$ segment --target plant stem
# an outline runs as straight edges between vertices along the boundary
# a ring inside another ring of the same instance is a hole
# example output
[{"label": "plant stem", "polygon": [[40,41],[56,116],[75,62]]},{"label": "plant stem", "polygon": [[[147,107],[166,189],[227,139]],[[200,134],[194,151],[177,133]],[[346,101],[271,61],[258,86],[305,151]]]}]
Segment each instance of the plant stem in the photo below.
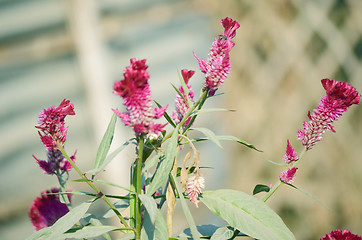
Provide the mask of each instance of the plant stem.
[{"label": "plant stem", "polygon": [[70,212],[71,208],[72,210],[71,204],[68,197],[68,194],[66,194],[67,190],[66,183],[63,178],[61,173],[58,170],[56,173],[59,183],[60,187],[60,191],[64,194],[60,194],[61,199],[62,199],[67,206]]},{"label": "plant stem", "polygon": [[97,194],[97,196],[107,203],[107,204],[115,213],[122,223],[126,228],[130,228],[129,227],[126,221],[123,217],[119,212],[109,200],[96,186],[91,183],[91,179],[90,181],[81,171],[71,158],[67,155],[65,151],[59,142],[57,142],[58,147],[61,152],[63,155],[65,157],[75,170],[80,176]]},{"label": "plant stem", "polygon": [[140,239],[141,228],[142,224],[141,213],[141,202],[139,198],[138,197],[142,192],[142,171],[143,157],[144,137],[145,136],[141,135],[139,141],[139,155],[136,161],[136,209],[136,213],[135,217],[136,223],[136,239]]}]

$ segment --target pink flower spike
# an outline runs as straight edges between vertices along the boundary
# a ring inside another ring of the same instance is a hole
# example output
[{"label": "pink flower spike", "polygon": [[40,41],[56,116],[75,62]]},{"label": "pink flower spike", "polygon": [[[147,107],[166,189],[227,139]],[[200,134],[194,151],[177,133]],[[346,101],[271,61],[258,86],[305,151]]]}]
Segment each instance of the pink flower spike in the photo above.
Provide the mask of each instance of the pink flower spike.
[{"label": "pink flower spike", "polygon": [[289,138],[287,141],[287,146],[285,155],[283,156],[283,160],[288,164],[289,164],[294,161],[296,161],[300,158],[297,156],[297,152],[295,152],[293,147],[292,146],[289,141]]},{"label": "pink flower spike", "polygon": [[199,194],[203,191],[202,190],[205,186],[205,182],[204,178],[200,176],[197,173],[197,175],[190,177],[187,184],[187,189],[188,197],[191,202],[191,203],[195,204],[196,207],[198,207],[199,200],[198,199]]},{"label": "pink flower spike", "polygon": [[[59,196],[55,194],[48,195],[46,194],[53,193],[59,193],[59,189],[54,188],[49,191],[45,191],[41,193],[41,197],[37,197],[34,201],[30,207],[29,212],[29,216],[33,225],[35,230],[37,231],[41,229],[46,227],[51,226],[60,218],[69,212],[68,207],[64,204],[59,201]],[[68,195],[69,200],[71,201],[71,195]]]},{"label": "pink flower spike", "polygon": [[154,133],[151,131],[163,131],[160,124],[157,128],[150,128],[154,119],[158,119],[162,117],[167,107],[167,106],[160,108],[152,108],[152,100],[150,88],[148,83],[149,75],[147,71],[146,59],[140,60],[133,59],[130,60],[130,66],[127,67],[123,75],[124,79],[120,81],[115,81],[113,89],[114,89],[113,93],[122,97],[124,101],[127,111],[123,113],[113,109],[117,116],[121,118],[125,125],[129,125],[132,127],[136,134],[143,134]]},{"label": "pink flower spike", "polygon": [[282,171],[280,176],[279,177],[281,181],[285,183],[290,184],[294,182],[294,179],[297,169],[299,169],[294,167],[290,169],[285,170],[287,171]]},{"label": "pink flower spike", "polygon": [[214,95],[217,88],[222,85],[224,81],[230,72],[231,62],[229,56],[230,51],[235,44],[232,41],[236,34],[236,30],[240,27],[240,24],[230,18],[226,18],[220,21],[224,28],[224,34],[217,36],[212,44],[211,50],[208,56],[208,60],[200,59],[194,52],[194,56],[195,56],[199,63],[200,69],[205,74],[205,78],[204,88],[207,88],[211,90]]},{"label": "pink flower spike", "polygon": [[341,230],[338,229],[331,232],[320,239],[321,240],[362,240],[362,237],[354,234],[347,230],[343,230],[343,234]]},{"label": "pink flower spike", "polygon": [[[183,95],[181,97],[178,93],[175,100],[175,108],[176,112],[172,113],[172,117],[178,125],[178,123],[180,123],[183,118],[187,113],[189,110],[189,106],[187,102],[184,100],[190,99],[193,103],[194,96],[194,92],[191,87],[191,84],[189,84],[189,79],[193,76],[195,72],[191,70],[182,69],[181,72],[184,81],[189,91],[188,96],[186,96],[186,94],[182,86],[178,87],[179,92]],[[190,117],[185,121],[184,126],[186,127],[192,118]]]},{"label": "pink flower spike", "polygon": [[303,123],[303,129],[298,130],[297,135],[298,138],[302,143],[305,146],[306,150],[310,150],[314,145],[322,139],[322,135],[328,130],[335,132],[332,123],[340,118],[345,111],[353,104],[358,104],[361,96],[356,90],[356,89],[347,83],[340,82],[335,80],[323,79],[321,82],[326,91],[327,95],[322,98],[316,109],[315,108],[311,114],[309,111],[308,115],[309,121]]}]

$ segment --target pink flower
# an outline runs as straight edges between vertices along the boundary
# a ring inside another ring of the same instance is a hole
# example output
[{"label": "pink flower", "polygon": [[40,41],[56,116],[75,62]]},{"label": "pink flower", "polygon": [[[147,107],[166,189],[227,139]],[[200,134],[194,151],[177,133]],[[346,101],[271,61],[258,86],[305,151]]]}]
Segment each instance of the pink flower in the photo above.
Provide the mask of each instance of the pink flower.
[{"label": "pink flower", "polygon": [[235,44],[235,43],[230,40],[235,37],[236,31],[241,25],[237,22],[228,17],[221,20],[221,24],[223,25],[224,29],[224,34],[217,37],[214,41],[210,52],[208,56],[208,60],[200,59],[194,52],[194,55],[197,59],[199,63],[200,69],[205,74],[206,80],[203,88],[210,88],[210,95],[213,95],[219,86],[223,84],[224,81],[230,72],[231,62],[229,56],[230,51]]},{"label": "pink flower", "polygon": [[323,79],[321,82],[326,91],[327,95],[322,98],[317,108],[313,110],[313,113],[308,112],[309,122],[304,121],[303,125],[303,129],[298,130],[297,134],[298,138],[306,148],[307,150],[311,149],[314,145],[322,139],[323,133],[327,130],[335,131],[333,128],[332,123],[341,117],[344,112],[353,104],[359,104],[359,100],[361,96],[356,90],[356,89],[347,83],[327,79]]},{"label": "pink flower", "polygon": [[[59,196],[54,193],[59,193],[59,190],[55,188],[41,193],[41,197],[37,197],[33,202],[29,210],[29,216],[33,225],[35,230],[37,231],[43,228],[53,225],[57,220],[63,216],[68,212],[69,212],[68,207],[64,204],[59,201]],[[72,196],[68,195],[70,201]],[[53,193],[52,195],[46,195],[50,193]]]},{"label": "pink flower", "polygon": [[280,176],[279,177],[282,182],[290,184],[294,182],[294,179],[296,172],[298,168],[293,167],[293,168],[285,170],[287,171],[282,171]]},{"label": "pink flower", "polygon": [[362,237],[354,234],[347,230],[343,230],[343,234],[341,230],[335,230],[321,238],[320,240],[362,240]]},{"label": "pink flower", "polygon": [[131,64],[126,69],[123,75],[124,79],[120,81],[116,81],[114,84],[114,89],[113,93],[120,96],[124,99],[124,104],[127,108],[127,112],[123,112],[113,109],[117,116],[121,118],[125,125],[130,125],[137,134],[158,133],[163,131],[163,127],[167,124],[162,124],[154,123],[153,120],[161,118],[166,110],[167,106],[160,108],[152,108],[152,99],[150,89],[148,82],[149,77],[149,73],[146,71],[148,67],[145,59],[142,60],[130,59]]},{"label": "pink flower", "polygon": [[[185,100],[187,100],[187,97],[185,92],[182,86],[181,85],[178,89],[182,96],[178,94],[176,97],[175,104],[176,112],[174,112],[172,116],[176,123],[180,123],[183,118],[189,110],[189,106]],[[188,84],[190,78],[194,75],[195,71],[183,69],[181,71],[183,78],[184,81],[189,91],[188,96],[189,99],[193,102],[194,95],[195,93],[192,89],[190,84]],[[185,121],[184,126],[186,127],[192,118],[190,117]]]},{"label": "pink flower", "polygon": [[[41,140],[47,149],[47,161],[37,159],[33,154],[33,156],[39,165],[44,171],[45,173],[50,174],[62,175],[64,172],[68,172],[72,169],[71,165],[62,154],[59,149],[57,143],[58,142],[63,146],[67,137],[67,131],[68,127],[65,127],[65,117],[68,115],[75,115],[74,109],[74,105],[70,103],[70,101],[64,99],[56,109],[54,105],[48,109],[44,109],[40,112],[37,129],[41,129],[38,132],[40,136]],[[75,152],[71,159],[75,162]]]},{"label": "pink flower", "polygon": [[198,197],[202,190],[205,186],[205,182],[204,178],[197,174],[194,176],[190,177],[188,181],[187,186],[188,197],[191,202],[197,207],[199,202]]},{"label": "pink flower", "polygon": [[67,131],[68,127],[65,127],[65,122],[64,120],[67,115],[75,115],[74,109],[74,105],[70,103],[70,101],[64,99],[58,107],[53,106],[47,109],[42,110],[39,116],[38,124],[40,125],[35,127],[41,130],[38,132],[43,143],[47,148],[57,148],[57,142],[63,144],[67,137]]},{"label": "pink flower", "polygon": [[294,161],[296,161],[300,158],[297,156],[297,152],[295,152],[293,147],[292,146],[289,141],[289,138],[287,141],[287,146],[285,155],[283,156],[283,160],[288,164],[289,164]]},{"label": "pink flower", "polygon": [[[58,149],[48,149],[47,152],[47,161],[38,159],[33,155],[32,155],[41,168],[45,171],[43,172],[47,174],[52,174],[61,175],[65,173],[65,172],[69,172],[72,168],[72,166],[68,161]],[[70,157],[73,162],[75,161],[76,157],[75,158],[76,152],[76,150],[72,157]]]}]

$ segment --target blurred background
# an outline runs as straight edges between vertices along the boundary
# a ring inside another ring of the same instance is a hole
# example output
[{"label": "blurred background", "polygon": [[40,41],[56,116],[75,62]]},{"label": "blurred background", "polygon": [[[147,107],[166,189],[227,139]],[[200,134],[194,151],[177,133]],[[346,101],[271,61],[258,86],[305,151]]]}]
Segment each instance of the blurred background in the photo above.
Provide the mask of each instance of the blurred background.
[{"label": "blurred background", "polygon": [[[111,93],[114,80],[120,80],[130,58],[146,58],[151,76],[150,81],[153,98],[163,105],[170,103],[168,113],[173,111],[175,94],[170,83],[178,84],[178,71],[184,68],[198,70],[198,65],[191,51],[195,51],[201,58],[206,58],[214,38],[223,31],[219,21],[227,16],[237,20],[241,26],[234,40],[236,44],[231,53],[232,67],[231,74],[219,91],[226,93],[207,102],[206,107],[222,107],[236,110],[236,112],[203,114],[195,125],[208,127],[218,134],[233,135],[253,144],[264,152],[260,153],[234,143],[225,142],[223,151],[208,143],[201,143],[197,146],[201,153],[201,164],[214,167],[204,171],[207,189],[231,188],[251,194],[255,184],[274,183],[283,168],[270,164],[267,160],[282,162],[288,138],[298,152],[303,148],[296,138],[296,132],[307,118],[307,112],[316,107],[325,92],[320,82],[325,77],[351,83],[358,91],[362,92],[362,0],[313,1],[309,0],[274,0],[270,1],[240,0],[101,0],[0,0],[0,228],[1,240],[23,239],[34,231],[26,214],[32,201],[42,191],[57,186],[56,177],[43,174],[31,154],[45,160],[45,152],[35,128],[39,112],[44,108],[58,105],[65,98],[74,103],[76,115],[67,117],[66,122],[69,126],[66,150],[72,153],[77,149],[77,162],[84,171],[92,168],[96,150],[112,114],[111,108],[121,107],[122,100]],[[283,185],[267,203],[281,216],[298,240],[318,239],[335,228],[345,228],[362,236],[362,136],[362,111],[360,106],[353,106],[335,125],[336,133],[326,132],[322,141],[306,154],[299,166],[295,185],[319,199],[326,207],[297,190]],[[116,158],[101,177],[128,186],[128,169],[132,159],[132,148]],[[223,224],[220,220],[211,217],[202,206],[198,209],[191,207],[198,225],[206,223]],[[118,121],[115,147],[132,137],[132,132]],[[192,79],[193,89],[198,92],[202,83],[202,74],[198,72]],[[181,213],[180,224],[175,225],[175,234],[187,227]],[[70,182],[70,187],[77,190],[89,190],[80,184]]]}]

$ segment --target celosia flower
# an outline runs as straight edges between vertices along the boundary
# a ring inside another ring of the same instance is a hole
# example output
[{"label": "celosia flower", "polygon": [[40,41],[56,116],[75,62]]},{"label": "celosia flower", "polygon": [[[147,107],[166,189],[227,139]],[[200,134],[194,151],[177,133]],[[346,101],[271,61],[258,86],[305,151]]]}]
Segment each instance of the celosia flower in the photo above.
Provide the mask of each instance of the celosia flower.
[{"label": "celosia flower", "polygon": [[298,138],[306,148],[307,151],[312,148],[316,143],[322,139],[322,135],[326,130],[330,130],[333,132],[335,132],[332,125],[333,122],[341,117],[344,112],[353,104],[359,104],[359,100],[361,96],[356,90],[356,89],[347,83],[326,79],[322,79],[322,85],[326,91],[327,95],[322,98],[317,108],[313,110],[313,113],[308,112],[309,121],[303,123],[303,129],[299,130],[297,134]]},{"label": "celosia flower", "polygon": [[[68,127],[65,127],[65,117],[68,115],[75,115],[74,109],[74,105],[70,103],[70,101],[64,99],[58,107],[53,106],[47,109],[43,109],[40,114],[39,117],[37,129],[41,129],[38,132],[40,136],[41,140],[47,149],[47,161],[37,159],[33,154],[33,156],[41,168],[48,174],[55,174],[60,175],[71,170],[72,166],[60,151],[58,147],[57,142],[63,146],[67,138],[67,131]],[[71,159],[75,162],[75,152]]]},{"label": "celosia flower", "polygon": [[38,124],[40,125],[35,127],[41,130],[38,132],[43,143],[47,148],[57,148],[57,142],[63,144],[67,137],[67,131],[68,127],[65,127],[65,122],[64,120],[67,115],[75,115],[74,109],[74,105],[70,103],[70,101],[64,99],[58,107],[53,106],[47,109],[42,110],[39,116]]},{"label": "celosia flower", "polygon": [[343,234],[341,230],[335,230],[321,238],[320,240],[362,240],[362,237],[354,234],[347,230],[343,230]]},{"label": "celosia flower", "polygon": [[294,182],[294,178],[297,170],[299,168],[292,167],[294,168],[288,169],[286,170],[281,172],[281,175],[279,177],[282,182],[290,184]]},{"label": "celosia flower", "polygon": [[283,160],[288,164],[289,164],[294,161],[296,161],[300,158],[297,156],[297,152],[295,152],[293,147],[292,146],[289,141],[289,138],[287,141],[287,146],[285,155],[283,156]]},{"label": "celosia flower", "polygon": [[215,38],[210,52],[208,56],[208,60],[200,59],[194,52],[194,55],[197,59],[199,63],[200,69],[205,75],[206,80],[203,88],[210,88],[210,95],[213,95],[217,89],[224,81],[230,72],[231,64],[229,55],[230,51],[235,44],[235,43],[230,40],[235,37],[236,31],[241,25],[237,22],[228,17],[221,20],[221,24],[223,25],[224,29],[224,34],[219,36]]},{"label": "celosia flower", "polygon": [[158,133],[163,131],[163,127],[167,124],[160,124],[153,122],[154,119],[158,119],[162,117],[167,107],[167,106],[160,108],[152,108],[152,99],[150,89],[148,82],[149,77],[149,73],[146,71],[148,67],[145,59],[142,60],[130,59],[131,64],[126,69],[123,75],[124,79],[120,81],[116,81],[114,84],[114,89],[113,93],[120,96],[124,99],[124,104],[127,108],[127,112],[123,112],[113,109],[117,116],[121,118],[125,125],[129,125],[132,127],[136,134]]},{"label": "celosia flower", "polygon": [[189,200],[197,207],[199,202],[198,197],[202,190],[205,186],[205,181],[203,177],[198,174],[195,174],[195,175],[191,177],[188,179],[187,188],[187,192]]},{"label": "celosia flower", "polygon": [[[37,197],[33,202],[29,210],[29,216],[33,225],[35,230],[37,231],[41,229],[46,227],[51,226],[60,218],[66,214],[69,210],[66,204],[60,202],[59,197],[56,193],[59,193],[59,190],[55,188],[41,193],[41,197]],[[71,202],[71,197],[69,193],[68,197]]]},{"label": "celosia flower", "polygon": [[[187,97],[185,92],[182,86],[181,85],[178,89],[182,96],[178,95],[176,96],[175,105],[176,112],[174,112],[172,116],[176,123],[178,124],[183,118],[189,110],[189,106],[185,100],[187,100]],[[188,84],[190,78],[194,75],[195,71],[189,70],[184,69],[181,71],[183,79],[189,91],[188,96],[189,99],[193,102],[194,95],[195,93],[192,89],[190,84]],[[191,117],[190,117],[185,121],[184,126],[187,126],[191,119]]]}]

